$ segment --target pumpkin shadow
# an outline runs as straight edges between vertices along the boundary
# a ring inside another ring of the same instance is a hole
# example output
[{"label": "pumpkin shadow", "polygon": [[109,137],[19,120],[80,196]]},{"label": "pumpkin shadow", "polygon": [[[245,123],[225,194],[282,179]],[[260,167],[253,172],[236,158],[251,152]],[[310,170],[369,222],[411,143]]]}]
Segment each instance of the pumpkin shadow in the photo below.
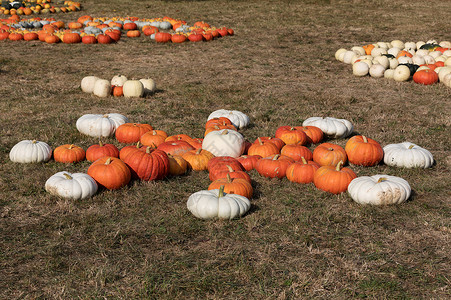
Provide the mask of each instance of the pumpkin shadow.
[{"label": "pumpkin shadow", "polygon": [[404,202],[407,203],[413,202],[418,195],[415,190],[411,190],[411,192],[410,197]]},{"label": "pumpkin shadow", "polygon": [[157,90],[148,93],[145,98],[151,97],[157,94],[163,93],[166,91],[162,89],[155,89]]}]

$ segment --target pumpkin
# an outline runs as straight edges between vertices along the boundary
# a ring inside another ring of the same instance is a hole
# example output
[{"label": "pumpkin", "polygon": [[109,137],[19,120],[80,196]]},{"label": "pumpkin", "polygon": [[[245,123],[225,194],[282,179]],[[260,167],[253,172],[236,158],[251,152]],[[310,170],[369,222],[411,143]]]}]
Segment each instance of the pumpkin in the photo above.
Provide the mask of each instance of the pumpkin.
[{"label": "pumpkin", "polygon": [[278,154],[266,157],[259,160],[256,165],[255,168],[259,174],[265,177],[273,178],[277,177],[278,178],[282,178],[286,176],[286,171],[289,165],[295,162],[292,158]]},{"label": "pumpkin", "polygon": [[356,165],[365,166],[374,166],[378,164],[383,158],[384,153],[382,148],[380,144],[374,140],[361,135],[359,136],[354,136],[348,140],[345,147],[345,151],[347,155],[349,162]]},{"label": "pumpkin", "polygon": [[147,146],[143,146],[140,142],[137,142],[136,145],[132,145],[126,146],[120,149],[119,154],[119,158],[122,160],[124,160],[126,156],[127,156],[131,153],[135,151],[139,150],[144,147],[146,147]]},{"label": "pumpkin", "polygon": [[400,82],[407,81],[410,77],[410,69],[405,65],[398,65],[394,71],[393,78],[396,81]]},{"label": "pumpkin", "polygon": [[82,43],[85,44],[96,44],[98,42],[96,37],[92,35],[86,35],[82,37]]},{"label": "pumpkin", "polygon": [[331,117],[310,117],[303,122],[302,126],[314,126],[320,128],[323,132],[326,135],[333,138],[344,138],[348,136],[352,133],[354,128],[351,122],[345,119],[339,119]]},{"label": "pumpkin", "polygon": [[272,143],[277,146],[278,150],[279,148],[279,153],[285,144],[280,138],[270,137],[258,137],[254,142],[254,144],[260,144],[260,141],[264,143],[268,143],[266,142]]},{"label": "pumpkin", "polygon": [[248,155],[257,155],[262,157],[266,157],[272,155],[280,153],[280,150],[274,143],[270,142],[263,142],[260,137],[258,137],[256,143],[252,144],[247,151]]},{"label": "pumpkin", "polygon": [[143,147],[131,152],[124,157],[124,161],[131,171],[133,177],[138,178],[145,181],[158,180],[162,179],[168,175],[169,169],[169,161],[168,157],[166,153],[160,150],[156,149],[152,149],[149,147]]},{"label": "pumpkin", "polygon": [[[386,69],[387,68],[380,64],[374,64],[370,67],[369,72],[370,76],[374,78],[382,78]],[[388,64],[388,59],[387,62]]]},{"label": "pumpkin", "polygon": [[206,135],[202,143],[202,148],[210,152],[215,156],[224,156],[239,157],[244,151],[244,139],[242,135],[236,131],[232,130],[225,129],[217,131],[213,131]]},{"label": "pumpkin", "polygon": [[425,69],[427,70],[423,70],[415,72],[413,76],[413,81],[416,83],[426,85],[430,85],[438,82],[438,75],[435,71]]},{"label": "pumpkin", "polygon": [[186,41],[187,39],[187,38],[184,34],[180,33],[177,33],[172,35],[171,40],[174,43],[182,43]]},{"label": "pumpkin", "polygon": [[237,158],[238,162],[239,161],[246,171],[249,171],[255,168],[257,161],[261,159],[262,157],[259,155],[243,155]]},{"label": "pumpkin", "polygon": [[99,44],[110,44],[114,42],[116,40],[114,40],[107,34],[100,34],[98,35],[97,36],[97,40]]},{"label": "pumpkin", "polygon": [[115,97],[119,97],[123,96],[123,86],[112,86],[112,95]]},{"label": "pumpkin", "polygon": [[276,130],[275,135],[276,138],[280,138],[284,143],[288,145],[293,144],[298,144],[303,145],[307,144],[307,136],[304,131],[296,129],[295,127],[287,126],[281,126]]},{"label": "pumpkin", "polygon": [[238,160],[238,159],[233,157],[227,156],[218,156],[220,157],[215,157],[211,159],[208,163],[207,170],[210,172],[216,168],[228,165],[232,166],[235,170],[244,170],[243,166],[241,164]]},{"label": "pumpkin", "polygon": [[211,219],[215,218],[222,219],[234,219],[242,216],[250,209],[251,205],[249,199],[241,195],[224,193],[224,189],[222,186],[220,189],[210,190],[204,190],[191,194],[187,201],[187,209],[196,217],[202,219]]},{"label": "pumpkin", "polygon": [[316,147],[313,152],[313,160],[317,163],[322,166],[336,166],[342,160],[344,164],[347,160],[347,155],[345,151],[341,146],[331,143],[323,143]]},{"label": "pumpkin", "polygon": [[123,86],[126,81],[128,80],[126,76],[122,75],[115,75],[111,80],[110,84],[113,86]]},{"label": "pumpkin", "polygon": [[204,137],[205,136],[209,133],[213,131],[216,131],[224,129],[235,130],[235,131],[237,130],[235,126],[231,125],[232,124],[228,125],[227,124],[225,125],[214,125],[210,127],[206,128],[206,129],[204,133]]},{"label": "pumpkin", "polygon": [[228,118],[224,117],[216,117],[218,118],[213,118],[208,120],[205,125],[205,129],[206,129],[215,125],[232,125],[232,123]]},{"label": "pumpkin", "polygon": [[49,177],[45,183],[45,190],[51,194],[60,197],[64,198],[69,199],[79,200],[91,197],[97,192],[98,186],[96,182],[92,177],[87,174],[83,173],[70,173],[66,171],[62,171],[55,174]]},{"label": "pumpkin", "polygon": [[85,159],[85,153],[84,149],[80,147],[73,144],[67,144],[56,147],[53,153],[54,159],[56,162],[67,163],[75,163],[81,161]]},{"label": "pumpkin", "polygon": [[347,190],[352,199],[359,204],[380,205],[384,205],[399,204],[406,201],[411,196],[411,188],[408,182],[400,177],[385,175],[376,175],[372,176],[363,176],[353,179],[348,186]]},{"label": "pumpkin", "polygon": [[289,165],[286,171],[286,176],[289,181],[297,183],[303,183],[305,184],[313,182],[314,174],[321,166],[313,161],[308,161],[302,156],[301,159],[293,164]]},{"label": "pumpkin", "polygon": [[142,79],[138,80],[142,83],[144,90],[144,95],[148,95],[154,93],[156,90],[156,84],[154,80],[150,78],[144,78],[146,79]]},{"label": "pumpkin", "polygon": [[31,140],[23,140],[18,143],[11,148],[9,155],[9,157],[12,162],[23,163],[27,163],[46,162],[51,159],[52,154],[52,150],[50,146],[46,143],[41,141]]},{"label": "pumpkin", "polygon": [[140,141],[141,136],[147,132],[153,130],[152,126],[148,124],[132,123],[124,123],[117,128],[115,134],[116,139],[121,143],[135,143],[139,141]]},{"label": "pumpkin", "polygon": [[129,168],[123,161],[118,158],[105,156],[100,158],[90,165],[87,172],[97,183],[107,189],[111,189],[113,190],[118,189],[126,185],[130,182],[131,178],[131,173]]},{"label": "pumpkin", "polygon": [[307,143],[310,144],[315,144],[319,143],[323,140],[324,134],[322,130],[318,127],[314,126],[296,126],[295,128],[298,130],[302,130],[307,136]]},{"label": "pumpkin", "polygon": [[292,144],[290,145],[285,145],[281,150],[281,155],[284,155],[290,157],[296,161],[300,161],[303,156],[306,160],[312,160],[313,158],[313,154],[311,150],[301,144]]},{"label": "pumpkin", "polygon": [[434,162],[433,156],[428,150],[421,147],[413,143],[409,142],[404,142],[397,144],[389,144],[383,148],[384,154],[384,162],[386,165],[399,167],[410,168],[431,168]]},{"label": "pumpkin", "polygon": [[169,42],[171,41],[172,35],[170,33],[162,32],[156,32],[155,35],[155,41],[158,42],[164,43]]},{"label": "pumpkin", "polygon": [[27,41],[38,40],[39,38],[38,34],[34,32],[29,32],[24,34],[24,40]]},{"label": "pumpkin", "polygon": [[357,76],[364,76],[368,75],[370,67],[369,68],[368,64],[362,61],[358,61],[353,64],[352,67],[353,74]]},{"label": "pumpkin", "polygon": [[123,85],[123,89],[124,97],[142,97],[144,94],[144,87],[142,83],[138,80],[126,80]]},{"label": "pumpkin", "polygon": [[172,176],[178,176],[182,175],[186,173],[188,168],[188,164],[187,162],[182,156],[178,155],[170,155],[169,153],[168,157],[169,163],[169,169],[168,174]]},{"label": "pumpkin", "polygon": [[208,190],[218,189],[222,186],[224,186],[224,192],[231,194],[235,194],[243,196],[249,199],[251,198],[253,193],[253,189],[251,184],[248,180],[241,178],[231,178],[228,173],[225,178],[220,178],[214,181],[209,185]]},{"label": "pumpkin", "polygon": [[70,33],[65,33],[62,38],[63,43],[69,44],[80,43],[81,43],[81,37],[78,33],[72,32],[68,32]]},{"label": "pumpkin", "polygon": [[314,174],[313,182],[317,188],[334,194],[338,194],[342,193],[346,191],[350,182],[357,177],[355,173],[350,169],[342,166],[344,161],[340,161],[336,166],[321,166]]},{"label": "pumpkin", "polygon": [[83,92],[89,93],[93,93],[95,84],[98,79],[99,81],[99,78],[95,76],[87,76],[83,78],[81,82],[81,88]]},{"label": "pumpkin", "polygon": [[180,141],[180,140],[188,142],[192,140],[193,139],[189,136],[185,134],[178,134],[174,135],[166,137],[165,142],[176,141]]},{"label": "pumpkin", "polygon": [[210,180],[213,181],[223,178],[227,178],[227,174],[230,178],[239,178],[244,179],[251,183],[251,179],[249,175],[245,171],[237,170],[233,169],[230,165],[225,165],[225,169],[222,168],[216,172],[210,173]]},{"label": "pumpkin", "polygon": [[91,162],[93,162],[102,157],[106,156],[115,157],[119,157],[119,151],[117,147],[115,145],[111,144],[103,144],[100,140],[99,144],[95,144],[90,146],[86,151],[86,159]]},{"label": "pumpkin", "polygon": [[97,114],[86,114],[79,118],[76,122],[76,127],[79,132],[86,135],[94,137],[108,137],[113,135],[118,127],[123,124],[129,122],[128,118],[120,114],[116,113],[103,114],[105,115]]},{"label": "pumpkin", "polygon": [[215,118],[223,117],[228,118],[231,122],[237,129],[241,129],[248,126],[250,122],[250,120],[248,116],[240,111],[220,109],[215,111],[210,114],[207,120],[209,120]]},{"label": "pumpkin", "polygon": [[190,168],[195,171],[200,171],[207,170],[208,165],[208,161],[214,157],[209,151],[200,148],[196,150],[191,150],[186,152],[182,154],[182,156],[187,162]]},{"label": "pumpkin", "polygon": [[196,149],[202,148],[202,144],[203,140],[202,138],[192,138],[192,139],[187,141],[190,145]]},{"label": "pumpkin", "polygon": [[175,155],[183,155],[184,153],[195,149],[190,144],[185,141],[181,140],[177,140],[179,141],[169,141],[162,143],[156,147],[158,149],[168,154]]},{"label": "pumpkin", "polygon": [[106,97],[110,95],[111,93],[111,86],[109,81],[104,79],[98,79],[95,83],[94,87],[93,94],[99,97]]},{"label": "pumpkin", "polygon": [[164,143],[166,138],[167,138],[167,134],[163,131],[159,130],[152,130],[143,134],[140,138],[140,142],[145,146],[150,146],[155,148],[159,146],[160,144]]}]

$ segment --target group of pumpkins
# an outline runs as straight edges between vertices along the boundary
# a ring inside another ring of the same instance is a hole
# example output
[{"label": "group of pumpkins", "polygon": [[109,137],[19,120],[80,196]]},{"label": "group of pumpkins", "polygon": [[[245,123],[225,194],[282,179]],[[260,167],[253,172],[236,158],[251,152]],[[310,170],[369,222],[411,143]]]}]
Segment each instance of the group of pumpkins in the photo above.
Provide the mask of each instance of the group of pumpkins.
[{"label": "group of pumpkins", "polygon": [[110,80],[102,79],[95,76],[87,76],[82,79],[81,84],[81,88],[83,92],[90,93],[99,97],[106,97],[111,95],[117,97],[123,96],[127,98],[132,97],[144,97],[153,93],[156,91],[156,84],[154,80],[150,78],[145,78],[137,80],[132,80],[123,75],[116,75]]},{"label": "group of pumpkins", "polygon": [[43,20],[39,18],[25,19],[21,19],[18,15],[14,15],[6,19],[0,20],[2,25],[0,28],[0,40],[4,40],[19,41],[23,40],[28,41],[38,40],[53,44],[61,42],[71,44],[77,43],[92,44],[98,43],[105,44],[110,44],[119,41],[123,33],[128,37],[133,38],[141,36],[141,32],[157,42],[166,43],[166,42],[181,43],[187,41],[197,42],[204,41],[210,41],[216,38],[234,34],[233,29],[224,27],[220,28],[212,27],[207,23],[199,21],[192,26],[187,25],[186,21],[175,19],[168,17],[149,19],[139,19],[135,17],[94,18],[90,16],[86,15],[79,18],[75,21],[67,24],[61,21],[57,21],[53,18]]},{"label": "group of pumpkins", "polygon": [[362,46],[355,46],[350,49],[341,48],[334,53],[336,59],[347,64],[352,65],[353,74],[357,76],[370,76],[376,78],[382,78],[393,79],[399,82],[407,81],[411,78],[416,83],[426,85],[430,85],[439,82],[443,83],[446,87],[451,87],[451,42],[447,41],[438,42],[434,40],[414,42],[404,42],[399,40],[395,40],[390,42],[379,42]]},{"label": "group of pumpkins", "polygon": [[[148,181],[186,174],[188,169],[195,171],[208,171],[211,183],[207,189],[195,193],[188,197],[187,206],[194,216],[204,219],[215,218],[232,219],[244,215],[250,208],[253,189],[248,171],[254,169],[262,176],[270,178],[286,178],[292,182],[305,184],[312,183],[319,189],[336,194],[347,191],[353,200],[359,203],[376,205],[402,203],[410,197],[411,189],[407,181],[398,177],[386,175],[364,176],[358,177],[346,164],[372,167],[382,161],[389,166],[430,168],[434,162],[432,154],[427,150],[408,142],[387,145],[383,149],[379,143],[365,136],[355,135],[347,141],[345,148],[330,142],[324,142],[322,138],[345,138],[353,133],[353,124],[347,120],[328,117],[312,117],[305,120],[301,126],[280,126],[273,137],[259,137],[251,143],[238,131],[249,124],[249,117],[244,113],[232,110],[217,110],[210,114],[205,125],[205,138],[193,138],[185,134],[168,136],[166,132],[152,128],[150,124],[130,123],[127,117],[117,113],[84,115],[77,120],[76,127],[80,133],[101,139],[114,136],[118,142],[126,145],[119,150],[114,144],[101,143],[90,146],[86,151],[80,147],[72,144],[62,145],[53,150],[45,142],[26,140],[19,142],[10,150],[10,159],[14,162],[24,163],[49,161],[52,156],[56,162],[73,163],[86,159],[92,162],[86,173],[58,172],[49,178],[44,186],[47,191],[64,198],[83,199],[96,193],[99,185],[107,189],[118,189],[127,185],[132,178]],[[318,144],[312,151],[306,146]]]},{"label": "group of pumpkins", "polygon": [[73,1],[63,1],[41,0],[31,0],[23,1],[11,0],[1,0],[0,10],[0,14],[9,15],[28,15],[46,13],[57,13],[61,12],[65,13],[70,12],[77,11],[81,10],[81,3]]}]

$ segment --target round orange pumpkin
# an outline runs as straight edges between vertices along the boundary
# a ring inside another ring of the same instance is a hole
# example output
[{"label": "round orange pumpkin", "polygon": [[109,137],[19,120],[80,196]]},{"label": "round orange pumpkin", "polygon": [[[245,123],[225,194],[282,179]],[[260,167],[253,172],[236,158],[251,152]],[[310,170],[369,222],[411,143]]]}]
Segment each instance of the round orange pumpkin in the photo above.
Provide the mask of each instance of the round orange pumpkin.
[{"label": "round orange pumpkin", "polygon": [[200,148],[196,150],[191,150],[184,153],[182,156],[187,162],[189,167],[193,170],[196,171],[200,171],[207,170],[208,165],[208,161],[214,157],[214,155],[208,151],[201,148]]},{"label": "round orange pumpkin", "polygon": [[342,167],[344,161],[340,161],[336,166],[322,166],[315,172],[313,180],[314,183],[317,188],[334,194],[338,194],[346,191],[349,184],[357,176],[351,169]]},{"label": "round orange pumpkin", "polygon": [[72,144],[65,144],[55,148],[53,155],[56,162],[69,163],[75,163],[81,161],[85,159],[85,153],[84,149],[78,146],[76,146]]},{"label": "round orange pumpkin", "polygon": [[117,140],[121,143],[134,143],[139,141],[142,135],[149,131],[153,130],[152,126],[148,124],[132,123],[124,123],[117,128],[115,134]]},{"label": "round orange pumpkin", "polygon": [[100,158],[93,163],[91,165],[88,169],[87,174],[91,176],[98,184],[108,189],[112,189],[113,190],[118,189],[126,185],[130,182],[131,178],[131,173],[129,168],[123,161],[118,158],[105,156]]},{"label": "round orange pumpkin", "polygon": [[280,150],[274,143],[270,142],[263,142],[261,138],[257,138],[257,143],[252,144],[247,151],[248,155],[258,155],[262,157],[268,157],[268,156],[280,153]]},{"label": "round orange pumpkin", "polygon": [[383,149],[379,143],[369,138],[360,135],[350,138],[346,144],[345,149],[349,162],[356,165],[367,166],[374,166],[378,164],[383,158],[384,153]]},{"label": "round orange pumpkin", "polygon": [[345,163],[347,160],[347,155],[344,149],[340,146],[335,144],[329,143],[324,143],[319,145],[314,149],[313,154],[313,160],[317,163],[322,166],[336,166],[340,160]]},{"label": "round orange pumpkin", "polygon": [[115,145],[111,144],[104,144],[100,141],[99,144],[95,144],[90,146],[86,151],[86,159],[89,161],[93,162],[102,157],[106,156],[115,157],[119,157],[119,151],[117,147]]},{"label": "round orange pumpkin", "polygon": [[253,193],[253,189],[251,183],[245,179],[239,178],[231,178],[228,174],[225,178],[221,178],[214,181],[209,185],[208,190],[219,189],[224,185],[224,191],[225,193],[241,195],[249,199],[251,198]]},{"label": "round orange pumpkin", "polygon": [[320,168],[320,165],[312,161],[308,161],[303,157],[301,157],[301,160],[292,164],[287,168],[286,175],[287,179],[292,182],[299,183],[303,183],[305,184],[313,182],[314,174],[316,170]]},{"label": "round orange pumpkin", "polygon": [[273,178],[277,177],[278,178],[282,178],[286,176],[286,171],[289,165],[295,162],[292,158],[283,155],[278,154],[260,159],[257,163],[255,168],[259,174],[265,177]]}]

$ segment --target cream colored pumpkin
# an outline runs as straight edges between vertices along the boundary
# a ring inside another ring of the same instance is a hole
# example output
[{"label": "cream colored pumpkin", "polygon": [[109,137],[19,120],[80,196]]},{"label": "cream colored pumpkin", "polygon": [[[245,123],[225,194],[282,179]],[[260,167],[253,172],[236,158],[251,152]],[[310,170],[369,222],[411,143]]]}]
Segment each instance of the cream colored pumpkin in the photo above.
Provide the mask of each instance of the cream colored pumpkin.
[{"label": "cream colored pumpkin", "polygon": [[438,72],[439,80],[441,82],[443,82],[444,78],[446,75],[451,73],[451,66],[444,66],[446,67],[441,67]]},{"label": "cream colored pumpkin", "polygon": [[156,88],[156,84],[154,80],[149,78],[145,79],[140,79],[139,81],[143,84],[144,90],[144,95],[147,95],[152,93],[155,92]]},{"label": "cream colored pumpkin", "polygon": [[399,204],[408,200],[411,194],[411,187],[407,181],[399,177],[387,175],[375,175],[373,176],[363,176],[353,179],[348,186],[348,193],[355,202],[366,205],[384,205]]},{"label": "cream colored pumpkin", "polygon": [[396,68],[394,71],[393,78],[395,81],[401,82],[406,81],[410,78],[410,71],[408,67],[404,65],[401,65],[397,67]]},{"label": "cream colored pumpkin", "polygon": [[443,77],[443,81],[444,85],[451,88],[451,74],[447,74]]},{"label": "cream colored pumpkin", "polygon": [[389,68],[390,64],[389,65],[389,60],[387,56],[378,56],[373,59],[374,62],[376,62],[384,67],[384,69],[385,69]]},{"label": "cream colored pumpkin", "polygon": [[387,49],[385,48],[373,48],[373,50],[371,52],[371,56],[375,57],[380,56],[383,54],[387,54]]},{"label": "cream colored pumpkin", "polygon": [[128,118],[120,114],[114,113],[108,114],[86,114],[79,118],[76,123],[76,127],[79,132],[86,135],[94,137],[109,137],[113,135],[119,126],[125,123],[129,123]]},{"label": "cream colored pumpkin", "polygon": [[72,174],[66,171],[62,171],[57,173],[53,175],[46,181],[45,186],[45,190],[51,194],[57,196],[68,199],[81,200],[90,197],[96,193],[98,189],[98,186],[96,182],[92,177],[87,174],[83,173],[74,173]]},{"label": "cream colored pumpkin", "polygon": [[413,62],[412,58],[407,56],[402,56],[398,58],[397,59],[400,65],[401,64],[412,64]]},{"label": "cream colored pumpkin", "polygon": [[395,47],[391,47],[393,48],[389,48],[387,51],[387,54],[390,54],[394,56],[395,58],[401,50],[402,49]]},{"label": "cream colored pumpkin", "polygon": [[336,60],[343,62],[344,56],[344,55],[347,50],[343,48],[341,48],[336,51],[335,56]]},{"label": "cream colored pumpkin", "polygon": [[385,68],[385,67],[380,64],[373,64],[369,70],[369,72],[370,76],[376,78],[380,78],[384,76]]},{"label": "cream colored pumpkin", "polygon": [[355,46],[351,48],[351,51],[353,51],[358,55],[365,55],[365,53],[366,53],[364,48],[360,46]]},{"label": "cream colored pumpkin", "polygon": [[81,88],[83,92],[89,93],[93,93],[96,81],[100,79],[99,78],[95,76],[87,76],[83,78],[81,82]]},{"label": "cream colored pumpkin", "polygon": [[423,56],[423,58],[426,64],[435,64],[436,60],[435,62],[434,56],[433,58],[431,55],[427,55]]},{"label": "cream colored pumpkin", "polygon": [[138,80],[128,80],[124,83],[123,87],[123,91],[124,97],[128,97],[126,98],[133,97],[142,97],[144,94],[144,87],[142,83]]},{"label": "cream colored pumpkin", "polygon": [[399,40],[394,40],[390,43],[392,47],[395,47],[400,49],[404,49],[405,47],[405,46],[404,42],[403,42]]},{"label": "cream colored pumpkin", "polygon": [[357,54],[353,51],[349,50],[345,52],[343,58],[343,62],[347,64],[351,64],[353,59],[355,59],[356,56],[357,58]]},{"label": "cream colored pumpkin", "polygon": [[128,80],[126,76],[122,75],[116,75],[112,78],[111,83],[111,85],[114,86],[123,86],[124,83]]},{"label": "cream colored pumpkin", "polygon": [[391,79],[393,79],[394,75],[394,70],[392,69],[388,69],[386,70],[385,70],[384,74],[384,78]]},{"label": "cream colored pumpkin", "polygon": [[432,154],[427,150],[417,145],[410,142],[404,142],[397,144],[389,144],[383,148],[384,152],[384,162],[386,165],[399,167],[412,168],[428,168],[432,167],[434,160]]},{"label": "cream colored pumpkin", "polygon": [[240,111],[234,110],[230,110],[221,109],[214,111],[209,115],[207,120],[209,120],[213,118],[224,117],[228,118],[234,126],[238,129],[242,129],[246,127],[250,124],[250,118],[244,113]]},{"label": "cream colored pumpkin", "polygon": [[420,49],[421,47],[422,46],[426,43],[423,41],[418,41],[416,44],[416,49]]},{"label": "cream colored pumpkin", "polygon": [[412,56],[412,62],[417,65],[420,65],[425,64],[425,60],[424,60],[423,56],[420,56],[416,54]]},{"label": "cream colored pumpkin", "polygon": [[448,57],[444,63],[445,66],[451,66],[451,55],[449,58]]},{"label": "cream colored pumpkin", "polygon": [[352,133],[354,128],[351,122],[345,119],[339,119],[331,117],[310,117],[303,122],[302,126],[315,126],[319,128],[323,131],[325,135],[335,138],[344,138],[348,136]]},{"label": "cream colored pumpkin", "polygon": [[396,69],[396,68],[399,64],[398,60],[395,58],[389,58],[389,65],[390,69]]},{"label": "cream colored pumpkin", "polygon": [[442,47],[445,48],[451,48],[451,42],[449,41],[442,41],[438,44]]},{"label": "cream colored pumpkin", "polygon": [[369,68],[368,64],[362,61],[361,61],[354,63],[352,67],[353,71],[353,74],[357,76],[364,76],[368,75],[369,69]]},{"label": "cream colored pumpkin", "polygon": [[93,94],[99,97],[106,97],[110,95],[111,93],[111,85],[109,81],[104,79],[98,79],[95,83]]},{"label": "cream colored pumpkin", "polygon": [[216,156],[225,156],[238,157],[242,155],[245,149],[245,143],[244,138],[241,134],[234,130],[222,129],[223,130],[213,131],[206,135],[202,143],[202,149],[206,150]]},{"label": "cream colored pumpkin", "polygon": [[416,51],[415,55],[423,57],[424,56],[429,54],[429,50],[424,49],[420,49]]},{"label": "cream colored pumpkin", "polygon": [[50,146],[46,143],[41,141],[31,140],[23,140],[18,143],[10,150],[9,157],[12,162],[23,163],[29,163],[46,162],[51,159],[52,154],[52,150]]},{"label": "cream colored pumpkin", "polygon": [[414,50],[418,49],[416,47],[416,43],[414,42],[405,42],[404,47],[407,50]]}]

